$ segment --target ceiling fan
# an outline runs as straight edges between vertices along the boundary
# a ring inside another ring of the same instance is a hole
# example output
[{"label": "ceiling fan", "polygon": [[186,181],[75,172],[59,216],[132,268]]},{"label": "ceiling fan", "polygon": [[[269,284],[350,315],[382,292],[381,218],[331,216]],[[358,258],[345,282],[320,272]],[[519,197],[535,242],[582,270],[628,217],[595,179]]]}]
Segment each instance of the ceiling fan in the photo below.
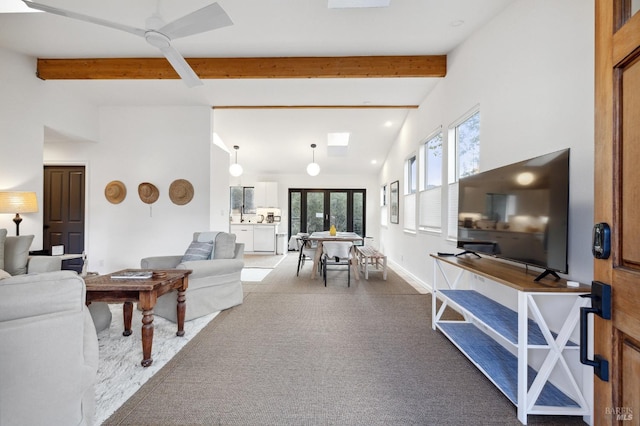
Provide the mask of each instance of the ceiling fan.
[{"label": "ceiling fan", "polygon": [[117,23],[94,17],[26,0],[22,0],[28,7],[46,12],[84,21],[128,32],[145,38],[149,44],[159,49],[188,87],[192,87],[203,84],[197,75],[184,58],[171,44],[171,40],[228,26],[233,24],[230,18],[218,3],[211,4],[166,24],[162,22],[158,16],[153,16],[147,20],[146,29],[139,28]]}]

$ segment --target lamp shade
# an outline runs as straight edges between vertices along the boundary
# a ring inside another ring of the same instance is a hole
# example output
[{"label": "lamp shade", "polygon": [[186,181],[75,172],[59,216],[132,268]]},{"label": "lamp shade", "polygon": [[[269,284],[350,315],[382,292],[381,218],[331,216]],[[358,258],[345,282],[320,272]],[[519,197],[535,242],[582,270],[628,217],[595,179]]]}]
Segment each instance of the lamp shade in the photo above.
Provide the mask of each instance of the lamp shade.
[{"label": "lamp shade", "polygon": [[0,192],[0,213],[29,213],[38,212],[38,207],[36,193],[34,192]]},{"label": "lamp shade", "polygon": [[314,163],[309,163],[307,167],[307,173],[311,176],[316,176],[318,175],[320,171],[320,167],[317,163],[313,162]]},{"label": "lamp shade", "polygon": [[243,169],[241,165],[237,163],[233,163],[229,168],[229,172],[232,176],[237,177],[243,174]]},{"label": "lamp shade", "polygon": [[239,146],[235,145],[233,147],[235,151],[235,163],[233,163],[229,168],[229,174],[235,177],[239,177],[243,173],[243,169],[241,165],[237,163],[237,158]]}]

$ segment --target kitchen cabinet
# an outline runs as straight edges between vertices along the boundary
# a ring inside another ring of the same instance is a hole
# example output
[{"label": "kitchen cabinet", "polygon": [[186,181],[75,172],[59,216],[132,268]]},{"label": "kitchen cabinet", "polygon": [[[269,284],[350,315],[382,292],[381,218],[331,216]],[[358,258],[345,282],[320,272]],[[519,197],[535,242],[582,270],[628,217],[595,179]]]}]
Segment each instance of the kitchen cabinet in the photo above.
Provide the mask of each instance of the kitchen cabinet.
[{"label": "kitchen cabinet", "polygon": [[276,227],[272,225],[254,225],[253,242],[253,251],[258,252],[268,252],[275,253],[276,247],[275,245],[276,241],[276,233],[275,231]]},{"label": "kitchen cabinet", "polygon": [[236,234],[236,242],[245,244],[245,252],[269,253],[276,254],[276,238],[278,226],[277,224],[268,224],[244,223],[242,224],[230,224],[230,232]]},{"label": "kitchen cabinet", "polygon": [[255,185],[255,195],[254,193],[256,207],[278,207],[278,182],[257,182]]},{"label": "kitchen cabinet", "polygon": [[236,235],[236,243],[244,243],[244,252],[254,252],[254,230],[253,225],[246,225],[240,224],[238,225],[230,225],[230,232]]}]

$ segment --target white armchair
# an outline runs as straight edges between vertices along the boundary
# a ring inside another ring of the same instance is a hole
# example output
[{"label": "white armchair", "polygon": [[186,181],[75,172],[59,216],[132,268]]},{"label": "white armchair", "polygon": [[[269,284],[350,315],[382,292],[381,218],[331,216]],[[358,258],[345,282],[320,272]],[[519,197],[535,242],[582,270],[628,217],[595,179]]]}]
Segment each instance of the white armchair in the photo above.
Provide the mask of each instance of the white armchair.
[{"label": "white armchair", "polygon": [[[193,243],[205,243],[212,242],[212,258],[200,260],[186,260],[185,255],[158,256],[141,259],[141,269],[189,269],[193,272],[188,276],[189,283],[186,295],[186,312],[185,321],[190,320],[238,305],[243,302],[243,292],[241,280],[241,272],[244,266],[244,244],[236,242],[236,235],[224,232],[195,232],[193,238]],[[176,323],[177,320],[177,292],[174,291],[159,297],[153,313]]]}]

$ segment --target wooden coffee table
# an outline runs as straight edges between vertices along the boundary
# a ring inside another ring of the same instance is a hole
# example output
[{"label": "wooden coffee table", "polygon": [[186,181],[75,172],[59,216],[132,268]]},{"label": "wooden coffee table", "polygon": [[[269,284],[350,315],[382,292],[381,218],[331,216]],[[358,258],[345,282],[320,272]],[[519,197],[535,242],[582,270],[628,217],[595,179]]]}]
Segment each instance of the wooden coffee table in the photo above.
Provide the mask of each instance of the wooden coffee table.
[{"label": "wooden coffee table", "polygon": [[189,270],[153,270],[154,275],[150,278],[142,279],[113,279],[112,276],[127,271],[145,271],[137,269],[128,269],[105,275],[86,277],[86,304],[99,301],[111,303],[123,303],[124,328],[123,335],[128,336],[132,334],[131,327],[133,308],[133,302],[137,302],[142,310],[142,340],[143,358],[140,365],[147,367],[152,364],[151,352],[153,337],[153,309],[159,297],[175,289],[178,291],[177,304],[177,336],[184,336],[184,323],[186,308],[185,292],[188,286],[188,275],[193,271]]}]

